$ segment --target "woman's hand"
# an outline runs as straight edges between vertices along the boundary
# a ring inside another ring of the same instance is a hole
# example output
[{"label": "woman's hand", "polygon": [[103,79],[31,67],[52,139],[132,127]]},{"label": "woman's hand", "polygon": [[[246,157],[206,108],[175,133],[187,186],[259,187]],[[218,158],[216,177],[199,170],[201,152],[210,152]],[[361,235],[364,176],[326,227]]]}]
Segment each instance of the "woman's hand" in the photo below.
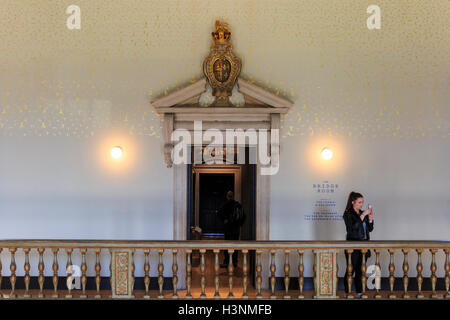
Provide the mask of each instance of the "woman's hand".
[{"label": "woman's hand", "polygon": [[371,210],[372,209],[366,209],[366,210],[362,212],[360,216],[361,220],[365,220],[364,219],[367,214],[368,216],[369,214]]},{"label": "woman's hand", "polygon": [[374,215],[372,207],[370,210],[369,217],[369,222],[372,223],[373,221],[373,217]]}]

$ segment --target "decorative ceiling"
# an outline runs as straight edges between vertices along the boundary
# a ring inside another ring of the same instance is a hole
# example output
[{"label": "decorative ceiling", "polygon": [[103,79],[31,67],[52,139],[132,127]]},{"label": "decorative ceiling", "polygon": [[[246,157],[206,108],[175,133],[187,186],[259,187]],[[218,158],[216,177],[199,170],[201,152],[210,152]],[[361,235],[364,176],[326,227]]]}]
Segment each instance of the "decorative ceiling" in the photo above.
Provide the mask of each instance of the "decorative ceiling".
[{"label": "decorative ceiling", "polygon": [[449,138],[449,121],[450,31],[449,24],[450,2],[443,0],[424,1],[418,0],[375,1],[381,9],[381,30],[368,30],[366,9],[374,1],[345,0],[288,1],[256,0],[232,0],[214,1],[200,0],[146,1],[77,0],[76,4],[81,8],[81,30],[68,30],[66,8],[75,1],[32,0],[28,1],[3,0],[0,15],[0,136],[67,136],[85,138],[95,136],[98,131],[122,128],[130,134],[160,137],[160,120],[148,102],[203,78],[202,63],[209,53],[215,20],[227,21],[232,31],[233,52],[242,60],[241,77],[294,102],[295,106],[283,120],[283,137],[298,136],[347,136],[374,139],[381,137],[406,139]]}]

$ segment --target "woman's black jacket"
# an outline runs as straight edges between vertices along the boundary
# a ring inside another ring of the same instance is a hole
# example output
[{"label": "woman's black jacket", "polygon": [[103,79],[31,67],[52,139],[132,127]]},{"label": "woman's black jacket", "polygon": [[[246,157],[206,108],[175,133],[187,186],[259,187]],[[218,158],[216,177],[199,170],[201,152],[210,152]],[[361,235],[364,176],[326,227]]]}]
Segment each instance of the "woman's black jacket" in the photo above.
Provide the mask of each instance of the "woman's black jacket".
[{"label": "woman's black jacket", "polygon": [[[347,234],[346,236],[346,240],[357,241],[366,241],[370,240],[370,233],[374,227],[374,222],[369,223],[368,215],[363,218],[366,224],[366,239],[364,239],[364,231],[363,222],[360,217],[353,208],[351,208],[343,213],[343,217],[346,227]],[[364,211],[360,210],[360,214]]]}]

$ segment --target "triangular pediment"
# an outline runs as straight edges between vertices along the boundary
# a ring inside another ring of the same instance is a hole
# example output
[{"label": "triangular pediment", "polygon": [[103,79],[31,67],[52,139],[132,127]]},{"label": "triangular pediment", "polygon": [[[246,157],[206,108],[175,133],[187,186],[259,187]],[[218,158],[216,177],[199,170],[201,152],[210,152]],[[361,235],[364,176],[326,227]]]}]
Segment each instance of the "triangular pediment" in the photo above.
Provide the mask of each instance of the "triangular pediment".
[{"label": "triangular pediment", "polygon": [[[292,102],[260,87],[255,84],[241,78],[238,78],[237,82],[238,90],[244,97],[246,103],[241,107],[234,107],[230,102],[220,103],[214,102],[213,104],[207,107],[200,107],[203,108],[215,108],[219,107],[224,108],[234,108],[238,109],[253,108],[274,108],[280,110],[271,110],[277,113],[286,113],[293,104]],[[173,108],[173,112],[182,112],[181,108],[200,108],[199,101],[200,96],[206,91],[207,79],[204,78],[194,83],[151,102],[151,105],[155,108],[158,113],[165,113],[169,112],[168,108]]]}]

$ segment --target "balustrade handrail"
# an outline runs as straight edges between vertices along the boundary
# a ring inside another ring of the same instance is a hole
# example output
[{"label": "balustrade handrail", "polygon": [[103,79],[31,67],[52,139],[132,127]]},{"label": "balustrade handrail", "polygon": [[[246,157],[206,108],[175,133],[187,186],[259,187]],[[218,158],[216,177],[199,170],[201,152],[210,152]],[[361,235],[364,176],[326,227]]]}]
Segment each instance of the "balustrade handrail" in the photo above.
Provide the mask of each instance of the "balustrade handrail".
[{"label": "balustrade handrail", "polygon": [[256,250],[273,249],[285,250],[301,248],[308,249],[399,249],[417,248],[438,249],[450,248],[450,240],[405,240],[349,241],[282,241],[277,240],[265,241],[235,241],[213,240],[87,240],[69,239],[65,240],[49,239],[14,239],[10,240],[0,240],[0,248],[96,248],[119,249],[129,248],[138,249],[196,249],[200,248],[205,249],[227,249],[231,248],[238,249]]},{"label": "balustrade handrail", "polygon": [[[178,298],[177,288],[178,280],[178,254],[185,250],[186,265],[180,265],[186,268],[186,297],[191,298],[192,270],[192,260],[195,250],[199,250],[200,262],[201,298],[206,298],[206,268],[205,255],[208,250],[214,252],[215,290],[214,297],[219,299],[219,254],[222,249],[229,259],[228,271],[228,298],[233,298],[233,282],[234,272],[233,253],[241,250],[243,257],[242,276],[243,286],[243,298],[248,298],[247,289],[249,278],[249,251],[256,250],[256,298],[262,298],[261,292],[263,275],[262,263],[262,253],[269,253],[271,258],[263,263],[270,269],[270,298],[277,298],[275,293],[277,265],[275,256],[277,251],[284,250],[284,298],[290,299],[289,288],[291,264],[289,258],[291,252],[296,250],[299,258],[298,265],[299,299],[304,298],[303,291],[305,266],[303,260],[305,251],[311,250],[314,254],[313,269],[315,298],[337,298],[337,284],[338,272],[337,257],[338,251],[344,250],[348,261],[345,274],[348,291],[346,298],[350,299],[354,297],[351,291],[354,273],[352,259],[358,259],[358,255],[352,257],[356,250],[360,250],[363,255],[370,249],[375,250],[376,260],[375,265],[380,269],[379,254],[384,250],[389,251],[389,298],[393,299],[397,297],[394,291],[395,273],[394,253],[397,249],[403,251],[402,280],[404,289],[403,298],[410,298],[408,291],[409,276],[408,252],[416,250],[418,258],[416,267],[418,290],[417,298],[425,298],[422,291],[423,277],[422,252],[431,251],[431,298],[439,298],[436,290],[437,280],[436,253],[441,250],[445,253],[445,299],[450,299],[450,240],[397,240],[367,241],[236,241],[210,240],[137,240],[25,239],[0,240],[0,253],[6,247],[10,254],[10,274],[9,279],[11,287],[9,298],[16,298],[17,266],[15,256],[18,249],[25,253],[24,278],[25,287],[24,298],[30,298],[30,272],[31,268],[29,254],[32,249],[37,249],[39,256],[38,270],[39,298],[44,298],[45,263],[43,255],[47,248],[52,250],[53,256],[52,270],[53,298],[61,297],[58,291],[58,251],[64,248],[67,254],[67,267],[72,265],[72,252],[77,248],[82,254],[81,271],[81,282],[82,290],[80,298],[87,298],[87,263],[86,254],[89,249],[95,251],[95,272],[96,298],[101,298],[101,269],[100,252],[105,249],[111,252],[110,272],[111,297],[133,297],[135,277],[134,254],[136,250],[143,250],[145,255],[144,268],[145,299],[149,299],[150,269],[149,258],[151,250],[156,250],[158,255],[158,278],[159,298],[163,298],[164,268],[163,254],[166,250],[172,253],[172,274],[173,298]],[[361,298],[368,298],[365,287],[367,266],[365,260],[361,258],[360,279],[355,277],[355,282],[362,287]],[[378,286],[374,298],[382,298]],[[68,293],[64,298],[72,298],[71,289],[68,285]],[[72,280],[71,270],[67,269],[67,279]],[[0,257],[0,285],[2,277],[2,262]],[[0,291],[0,299],[4,295]]]}]

